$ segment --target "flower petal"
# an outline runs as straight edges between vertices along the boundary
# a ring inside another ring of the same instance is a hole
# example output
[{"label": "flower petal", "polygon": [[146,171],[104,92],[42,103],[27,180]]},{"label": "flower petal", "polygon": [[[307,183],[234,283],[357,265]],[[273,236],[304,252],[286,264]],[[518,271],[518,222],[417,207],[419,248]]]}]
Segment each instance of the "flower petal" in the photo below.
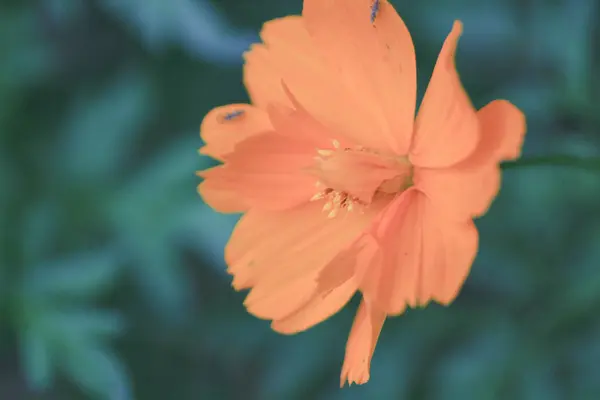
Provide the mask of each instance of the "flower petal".
[{"label": "flower petal", "polygon": [[433,299],[446,306],[455,299],[468,275],[478,250],[478,232],[472,220],[457,222],[446,219],[440,214],[430,202],[426,202],[424,209],[423,218],[422,259],[419,296],[421,304],[425,304],[429,299]]},{"label": "flower petal", "polygon": [[416,166],[437,168],[450,166],[464,159],[473,152],[479,140],[479,125],[476,113],[462,85],[455,66],[455,54],[458,40],[462,30],[462,23],[456,21],[441,50],[430,81],[417,116],[413,141],[409,156],[410,161]]},{"label": "flower petal", "polygon": [[273,132],[269,132],[254,136],[238,144],[233,153],[228,154],[225,165],[205,171],[200,173],[208,180],[219,181],[213,184],[224,190],[235,192],[248,206],[274,210],[290,208],[307,201],[314,195],[316,179],[303,171],[314,163],[313,157],[314,149],[309,144],[280,135]]},{"label": "flower petal", "polygon": [[497,100],[488,104],[477,113],[480,123],[481,138],[474,152],[466,159],[452,167],[444,169],[415,168],[414,175],[414,183],[421,190],[426,193],[438,210],[442,210],[447,216],[454,216],[462,220],[480,216],[486,213],[500,189],[501,173],[497,162],[508,159],[514,159],[519,156],[525,132],[525,118],[522,112],[507,101]]},{"label": "flower petal", "polygon": [[390,315],[397,315],[403,312],[406,306],[424,306],[432,299],[444,304],[449,304],[456,296],[467,276],[477,252],[478,242],[478,234],[472,220],[458,221],[450,219],[438,211],[426,195],[414,188],[407,191],[388,206],[375,222],[372,234],[381,247],[381,263],[371,266],[365,274],[360,286],[365,298]]},{"label": "flower petal", "polygon": [[[265,24],[261,35],[265,43],[271,65],[277,70],[277,74],[294,97],[297,104],[301,104],[306,111],[326,127],[330,131],[343,136],[351,144],[374,148],[386,147],[381,137],[382,126],[386,127],[386,122],[382,116],[378,105],[366,98],[363,93],[356,93],[355,89],[346,85],[340,78],[339,72],[327,64],[317,50],[304,26],[304,18],[298,17],[292,25],[288,20],[274,20]],[[294,37],[293,43],[289,43],[292,33]],[[293,29],[293,33],[285,29]]]},{"label": "flower petal", "polygon": [[319,274],[317,281],[317,288],[315,293],[309,301],[293,313],[280,320],[272,322],[272,328],[280,333],[289,334],[296,333],[307,329],[323,321],[339,311],[351,298],[357,290],[360,277],[356,275],[356,270],[366,270],[371,263],[376,251],[376,246],[371,246],[375,243],[369,242],[367,236],[361,236],[348,250],[340,252]]},{"label": "flower petal", "polygon": [[314,49],[300,16],[289,16],[265,22],[259,35],[265,44],[253,44],[248,52],[244,53],[245,64],[244,69],[244,83],[251,99],[252,103],[265,110],[271,104],[291,105],[289,100],[282,87],[283,76],[278,64],[273,60],[279,55],[285,57],[285,54],[291,53],[310,63],[310,57],[314,58]]},{"label": "flower petal", "polygon": [[215,210],[222,213],[240,213],[246,211],[248,208],[239,195],[234,191],[219,187],[219,182],[216,180],[205,180],[199,184],[197,188],[198,192],[203,199],[205,203]]},{"label": "flower petal", "polygon": [[379,141],[378,148],[383,148],[384,143],[397,154],[405,155],[408,151],[413,130],[416,102],[416,60],[414,48],[410,34],[406,26],[392,5],[386,0],[379,1],[379,8],[374,24],[370,20],[370,11],[373,0],[304,0],[303,14],[307,28],[315,44],[346,86],[353,90],[353,95],[363,97],[378,109],[375,135],[371,142]]},{"label": "flower petal", "polygon": [[501,179],[501,173],[497,164],[489,161],[487,164],[481,165],[464,164],[460,166],[443,169],[415,168],[413,179],[416,187],[427,195],[438,210],[448,217],[463,221],[484,215],[499,192]]},{"label": "flower petal", "polygon": [[315,295],[309,301],[296,311],[281,319],[273,321],[271,325],[272,329],[280,333],[287,334],[292,334],[304,331],[325,320],[343,308],[350,300],[357,290],[357,285],[354,279],[351,277],[337,287],[327,290],[318,288]]},{"label": "flower petal", "polygon": [[468,160],[472,163],[481,162],[491,159],[497,161],[514,160],[520,157],[522,147],[526,130],[526,118],[522,111],[506,100],[496,100],[489,103],[477,112],[478,118],[480,122],[481,136],[481,140],[475,152]]},{"label": "flower petal", "polygon": [[370,379],[370,364],[382,328],[386,317],[385,313],[363,299],[360,304],[347,342],[345,356],[340,379],[340,385],[342,388],[347,380],[350,385],[351,383],[364,384]]},{"label": "flower petal", "polygon": [[226,260],[229,266],[229,272],[234,275],[234,287],[239,288],[253,287],[245,302],[249,312],[261,318],[278,320],[287,316],[308,302],[315,294],[318,288],[318,278],[322,270],[341,252],[351,245],[378,212],[378,208],[368,209],[363,213],[349,212],[336,218],[327,218],[327,214],[322,212],[324,201],[315,201],[285,212],[265,212],[252,209],[242,217],[233,233],[225,251]]},{"label": "flower petal", "polygon": [[204,147],[200,148],[199,152],[212,157],[216,159],[223,160],[227,153],[232,152],[235,145],[247,138],[272,129],[270,121],[266,112],[250,105],[246,104],[233,104],[229,105],[217,107],[208,112],[201,124],[200,131],[200,135],[205,143]]},{"label": "flower petal", "polygon": [[294,108],[276,104],[271,104],[267,110],[272,124],[277,133],[294,139],[303,141],[313,146],[315,156],[317,155],[316,150],[330,148],[334,139],[339,141],[339,138],[329,132],[326,128],[300,107]]},{"label": "flower petal", "polygon": [[380,247],[378,256],[367,270],[357,272],[362,278],[360,288],[365,298],[390,315],[399,315],[405,311],[407,304],[414,307],[418,304],[418,282],[420,271],[422,224],[422,196],[416,189],[411,188],[394,199],[379,215],[371,228],[371,234]]},{"label": "flower petal", "polygon": [[251,101],[256,106],[262,109],[266,109],[271,104],[276,104],[291,105],[281,86],[282,77],[280,73],[272,62],[267,48],[261,44],[252,44],[249,51],[244,53],[243,81]]}]

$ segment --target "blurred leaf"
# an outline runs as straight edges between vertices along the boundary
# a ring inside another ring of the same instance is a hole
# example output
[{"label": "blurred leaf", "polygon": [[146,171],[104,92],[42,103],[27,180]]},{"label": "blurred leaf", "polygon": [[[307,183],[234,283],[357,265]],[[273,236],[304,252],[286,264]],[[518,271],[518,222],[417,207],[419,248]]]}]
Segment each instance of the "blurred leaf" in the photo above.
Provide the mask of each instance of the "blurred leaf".
[{"label": "blurred leaf", "polygon": [[104,0],[99,3],[137,31],[148,47],[162,50],[167,44],[175,43],[180,45],[192,55],[216,62],[226,62],[238,64],[242,61],[241,55],[248,48],[251,43],[258,41],[257,34],[238,31],[233,27],[205,0],[174,0],[167,2],[160,0],[132,0],[128,1],[112,0]]},{"label": "blurred leaf", "polygon": [[574,399],[579,397],[564,396],[564,386],[559,377],[558,371],[560,367],[556,363],[557,359],[546,353],[535,358],[529,357],[525,359],[517,375],[517,391],[512,398],[523,399],[533,399],[556,400],[567,398]]},{"label": "blurred leaf", "polygon": [[189,275],[183,270],[181,260],[173,250],[169,248],[169,244],[159,243],[152,245],[148,242],[137,255],[132,266],[139,286],[148,302],[165,317],[173,322],[182,321],[188,312],[193,299],[193,293]]},{"label": "blurred leaf", "polygon": [[467,399],[490,400],[500,398],[500,392],[510,359],[516,348],[518,341],[514,329],[509,320],[493,318],[481,321],[482,330],[473,335],[468,335],[461,344],[450,349],[449,354],[443,355],[433,378],[438,384],[429,388],[429,393],[432,398],[443,400]]},{"label": "blurred leaf", "polygon": [[119,261],[112,250],[107,250],[76,254],[62,260],[57,260],[47,263],[41,264],[30,270],[24,283],[25,289],[31,296],[51,299],[55,297],[78,298],[93,298],[99,295],[116,283],[117,275],[120,271]]},{"label": "blurred leaf", "polygon": [[2,130],[2,126],[6,118],[12,115],[24,96],[28,93],[25,89],[30,88],[49,76],[55,70],[55,64],[51,48],[37,35],[39,24],[34,7],[23,7],[18,9],[2,9],[0,16],[0,52],[1,56],[0,69],[0,114],[0,135],[6,135],[10,133]]},{"label": "blurred leaf", "polygon": [[0,191],[0,229],[6,229],[1,225],[4,220],[4,214],[7,210],[7,206],[11,198],[15,193],[17,185],[17,180],[15,172],[14,160],[8,157],[6,153],[0,148],[0,187],[2,188]]},{"label": "blurred leaf", "polygon": [[569,393],[569,398],[580,399],[588,399],[596,398],[598,393],[600,393],[600,383],[597,372],[598,360],[600,360],[600,325],[597,320],[594,325],[581,336],[572,341],[567,356],[570,359],[573,370],[573,393]]},{"label": "blurred leaf", "polygon": [[[28,302],[26,298],[20,313],[18,325],[21,344],[21,353],[26,375],[31,386],[38,390],[46,390],[52,383],[53,377],[57,368],[66,373],[68,378],[80,384],[83,391],[91,391],[111,400],[115,398],[113,390],[124,390],[128,392],[126,376],[119,362],[103,345],[104,341],[122,332],[124,324],[122,318],[114,312],[97,310],[80,306],[58,307],[50,301],[44,303]],[[79,372],[75,368],[79,362]],[[130,398],[127,396],[118,398]]]},{"label": "blurred leaf", "polygon": [[226,215],[220,214],[211,209],[206,205],[202,203],[201,199],[198,195],[198,201],[196,205],[191,206],[188,212],[182,215],[182,228],[185,233],[184,239],[192,249],[196,249],[200,255],[224,277],[228,276],[226,272],[226,267],[224,259],[224,249],[240,215]]},{"label": "blurred leaf", "polygon": [[464,25],[464,37],[459,44],[459,52],[470,58],[476,56],[479,60],[494,57],[497,61],[506,63],[515,53],[515,44],[519,41],[520,33],[510,6],[509,2],[479,2],[475,4],[469,0],[455,0],[451,3],[441,0],[430,0],[427,12],[420,13],[416,16],[423,25],[429,27],[422,32],[428,36],[432,44],[431,47],[439,50],[444,37],[451,31],[453,20],[460,19]]},{"label": "blurred leaf", "polygon": [[62,364],[63,368],[70,378],[80,386],[82,390],[88,393],[97,399],[122,400],[128,400],[133,398],[130,386],[127,372],[118,357],[105,347],[92,343],[82,343],[77,346],[70,347],[64,354]]},{"label": "blurred leaf", "polygon": [[125,325],[123,318],[115,312],[99,310],[93,308],[77,307],[69,307],[51,308],[49,307],[43,311],[39,318],[38,323],[40,327],[45,327],[48,336],[52,338],[54,342],[61,346],[66,344],[68,346],[76,342],[82,342],[91,340],[111,338],[120,334],[123,332]]},{"label": "blurred leaf", "polygon": [[16,89],[35,83],[52,71],[54,66],[51,51],[37,35],[38,20],[33,8],[25,7],[20,9],[4,10],[0,15],[0,52],[3,56],[0,65],[0,94],[8,87]]},{"label": "blurred leaf", "polygon": [[48,12],[52,19],[62,24],[70,22],[80,17],[83,11],[83,3],[66,0],[44,0],[44,4],[45,8]]},{"label": "blurred leaf", "polygon": [[[273,337],[270,347],[271,351],[267,359],[269,363],[264,375],[259,398],[270,399],[291,399],[312,398],[309,394],[324,374],[336,367],[340,367],[343,359],[345,338],[339,341],[340,333],[330,323],[329,328],[323,325],[298,335]],[[336,343],[335,349],[330,345]],[[279,334],[271,332],[271,336]]]},{"label": "blurred leaf", "polygon": [[94,184],[119,177],[119,171],[129,155],[141,129],[153,114],[154,99],[149,80],[137,70],[128,70],[117,77],[111,85],[105,88],[98,94],[82,93],[73,102],[73,106],[64,127],[65,137],[59,156],[67,174],[78,180],[92,180]]},{"label": "blurred leaf", "polygon": [[548,308],[553,311],[539,316],[538,328],[545,333],[550,333],[558,331],[562,328],[573,325],[579,321],[586,320],[590,315],[594,315],[600,306],[600,271],[597,266],[600,259],[600,225],[597,225],[584,234],[579,248],[574,249],[574,256],[569,260],[573,263],[569,267],[571,273],[566,275],[559,290],[555,292],[553,298],[548,300]]},{"label": "blurred leaf", "polygon": [[[535,51],[539,54],[541,63],[551,63],[559,68],[562,85],[559,80],[560,95],[566,97],[575,108],[590,101],[590,84],[592,57],[593,24],[596,20],[596,0],[575,0],[564,3],[559,7],[536,7],[530,25],[536,47]],[[575,20],[579,22],[575,27],[571,22]]]},{"label": "blurred leaf", "polygon": [[[160,207],[168,209],[173,214],[179,213],[179,205],[184,201],[197,201],[196,187],[199,181],[195,173],[203,159],[198,157],[197,149],[200,143],[197,133],[186,134],[186,139],[177,141],[169,145],[160,153],[154,156],[139,172],[132,180],[126,183],[116,200],[115,205],[118,209],[119,204],[127,202],[132,204],[139,209],[140,204],[147,203],[147,207],[153,207],[153,212]],[[156,214],[153,218],[162,217],[161,223],[170,221],[171,215]],[[161,192],[162,196],[156,194]],[[177,203],[173,204],[176,199]]]},{"label": "blurred leaf", "polygon": [[108,219],[114,227],[114,231],[119,235],[119,241],[131,262],[132,268],[147,300],[163,312],[163,316],[173,318],[186,313],[193,295],[188,277],[181,267],[181,262],[173,247],[173,241],[182,228],[180,216],[189,209],[189,205],[198,202],[194,172],[197,166],[198,157],[196,151],[197,139],[185,141],[178,141],[156,157],[116,195],[112,203],[108,204]]},{"label": "blurred leaf", "polygon": [[22,246],[22,253],[24,256],[24,263],[28,265],[34,264],[42,260],[49,255],[50,249],[54,246],[58,227],[60,223],[60,209],[57,204],[46,199],[41,199],[36,203],[30,205],[27,213],[24,218],[22,229],[22,236],[21,240]]},{"label": "blurred leaf", "polygon": [[31,389],[43,391],[48,389],[52,383],[54,376],[54,367],[51,352],[47,338],[43,336],[43,332],[35,329],[26,329],[20,333],[20,339],[21,359],[26,379]]}]

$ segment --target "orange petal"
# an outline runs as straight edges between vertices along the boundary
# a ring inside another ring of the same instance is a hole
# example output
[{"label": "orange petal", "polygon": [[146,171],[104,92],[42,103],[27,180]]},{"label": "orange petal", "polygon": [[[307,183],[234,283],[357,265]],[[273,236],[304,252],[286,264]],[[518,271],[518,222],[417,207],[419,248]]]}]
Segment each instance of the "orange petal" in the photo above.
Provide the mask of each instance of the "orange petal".
[{"label": "orange petal", "polygon": [[269,319],[280,319],[287,316],[308,302],[316,294],[319,274],[332,259],[351,244],[360,234],[378,211],[378,208],[367,209],[364,213],[350,212],[331,219],[322,211],[323,201],[315,201],[285,212],[268,212],[251,209],[238,223],[225,250],[226,260],[229,266],[229,272],[234,275],[234,287],[239,288],[253,287],[245,302],[249,311],[259,317]]},{"label": "orange petal", "polygon": [[238,194],[231,190],[223,189],[219,187],[218,183],[214,180],[206,180],[199,184],[197,188],[198,192],[203,199],[205,203],[215,210],[222,213],[240,213],[246,211],[248,208]]},{"label": "orange petal", "polygon": [[455,299],[468,275],[477,253],[478,245],[478,232],[472,221],[458,222],[445,219],[428,200],[424,208],[423,217],[422,260],[420,283],[420,303],[424,304],[429,299],[433,299],[442,304],[447,305]]},{"label": "orange petal", "polygon": [[264,44],[253,44],[249,51],[244,54],[245,63],[244,68],[244,82],[253,104],[265,109],[271,104],[292,105],[284,92],[281,84],[283,77],[277,63],[273,61],[273,54],[292,53],[306,60],[314,53],[311,42],[307,34],[301,16],[288,16],[270,21],[264,24],[260,34]]},{"label": "orange petal", "polygon": [[353,95],[363,98],[376,108],[373,123],[377,130],[371,129],[369,134],[377,135],[368,138],[370,143],[381,149],[386,147],[404,156],[408,151],[413,130],[416,102],[416,61],[414,48],[410,34],[406,26],[392,5],[386,0],[379,1],[379,9],[374,24],[370,20],[370,11],[373,0],[305,0],[302,14],[311,37],[328,64],[336,71],[339,79],[351,90]]},{"label": "orange petal", "polygon": [[483,165],[462,164],[460,166],[443,169],[415,168],[413,179],[416,187],[427,195],[438,210],[450,218],[461,220],[471,219],[485,214],[499,192],[501,177],[500,169],[496,163],[490,162]]},{"label": "orange petal", "polygon": [[296,18],[291,20],[285,19],[271,21],[264,25],[261,35],[266,45],[271,65],[278,71],[278,75],[293,95],[297,103],[301,105],[330,131],[345,137],[351,144],[374,148],[386,147],[381,135],[382,127],[387,128],[387,123],[381,113],[379,106],[364,96],[364,93],[356,92],[355,87],[347,86],[340,78],[339,71],[328,66],[317,50],[304,26],[304,18]]},{"label": "orange petal", "polygon": [[386,209],[377,220],[372,233],[381,246],[382,262],[378,268],[372,268],[366,274],[361,287],[366,299],[370,300],[388,314],[394,315],[403,311],[405,306],[424,306],[432,299],[447,305],[455,298],[467,276],[477,252],[478,242],[478,234],[472,220],[458,221],[446,218],[424,194],[415,189],[411,189]]},{"label": "orange petal", "polygon": [[356,282],[352,277],[333,289],[325,290],[319,288],[310,301],[291,314],[279,320],[273,321],[271,325],[272,329],[280,333],[287,334],[297,333],[306,330],[323,321],[335,314],[345,306],[356,292],[357,288]]},{"label": "orange petal", "polygon": [[236,144],[250,137],[263,132],[272,130],[270,121],[266,112],[247,104],[233,104],[214,108],[204,117],[200,129],[200,135],[206,145],[199,150],[199,152],[217,159],[223,160],[225,155],[233,151]]},{"label": "orange petal", "polygon": [[347,250],[341,252],[319,273],[316,292],[310,301],[293,313],[280,320],[275,321],[271,324],[273,329],[281,333],[290,334],[305,330],[323,321],[339,311],[351,298],[357,290],[357,283],[361,277],[356,275],[357,271],[366,270],[374,258],[376,249],[366,236],[362,236]]},{"label": "orange petal", "polygon": [[276,210],[290,208],[307,201],[315,194],[315,178],[302,171],[314,163],[314,148],[308,144],[271,132],[254,136],[238,144],[234,152],[227,155],[226,164],[220,168],[215,168],[201,173],[208,180],[218,181],[217,185],[222,189],[234,192],[249,206]]},{"label": "orange petal", "polygon": [[409,157],[411,162],[416,166],[437,168],[450,166],[464,159],[473,152],[479,140],[479,125],[476,113],[463,87],[455,67],[455,54],[458,40],[462,31],[462,23],[456,21],[441,50],[430,81],[417,116],[413,141]]},{"label": "orange petal", "polygon": [[262,109],[266,109],[271,104],[276,104],[291,105],[281,86],[282,75],[271,61],[268,50],[263,44],[252,44],[249,51],[244,53],[244,58],[243,81],[252,103],[256,106]]},{"label": "orange petal", "polygon": [[362,277],[360,288],[365,298],[390,315],[398,315],[404,312],[407,304],[414,307],[419,304],[418,281],[420,272],[422,219],[422,195],[413,188],[397,197],[380,213],[372,227],[371,234],[380,247],[379,256],[367,270],[360,273]]},{"label": "orange petal", "polygon": [[347,380],[349,384],[355,383],[364,384],[370,379],[370,365],[372,357],[374,353],[377,341],[386,317],[385,313],[363,299],[360,304],[352,327],[346,347],[346,352],[340,379],[340,385],[342,388]]},{"label": "orange petal", "polygon": [[516,106],[505,100],[496,100],[489,103],[477,112],[480,123],[481,135],[480,142],[475,152],[468,160],[471,163],[483,162],[490,159],[495,161],[514,160],[520,157],[522,147],[526,130],[526,119],[524,114]]},{"label": "orange petal", "polygon": [[316,155],[316,149],[326,149],[332,147],[332,139],[340,140],[333,136],[326,128],[300,107],[296,109],[278,104],[271,104],[267,109],[272,124],[275,130],[280,134],[297,140],[301,140],[312,145]]},{"label": "orange petal", "polygon": [[478,217],[485,214],[500,189],[501,173],[497,163],[502,160],[514,159],[519,156],[525,131],[525,118],[522,112],[505,100],[495,100],[477,112],[480,123],[481,138],[474,152],[465,160],[450,168],[442,169],[415,168],[413,181],[418,188],[427,194],[437,209],[442,210],[448,216],[455,216],[459,219]]}]

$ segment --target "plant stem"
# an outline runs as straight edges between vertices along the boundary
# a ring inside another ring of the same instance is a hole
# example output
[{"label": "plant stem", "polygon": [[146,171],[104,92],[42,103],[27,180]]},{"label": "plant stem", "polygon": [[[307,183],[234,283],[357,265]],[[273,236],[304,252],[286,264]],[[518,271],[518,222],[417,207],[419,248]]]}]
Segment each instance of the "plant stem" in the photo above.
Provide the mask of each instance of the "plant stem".
[{"label": "plant stem", "polygon": [[566,155],[549,155],[547,156],[542,156],[528,157],[512,161],[502,163],[500,167],[504,170],[519,168],[524,167],[539,166],[569,167],[593,171],[600,171],[600,157],[581,157]]}]

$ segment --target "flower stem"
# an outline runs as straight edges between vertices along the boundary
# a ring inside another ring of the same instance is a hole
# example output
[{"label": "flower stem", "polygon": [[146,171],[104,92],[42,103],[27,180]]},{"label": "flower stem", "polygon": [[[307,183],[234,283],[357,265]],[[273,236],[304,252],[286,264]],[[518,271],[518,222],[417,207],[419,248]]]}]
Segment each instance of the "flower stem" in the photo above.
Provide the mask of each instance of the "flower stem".
[{"label": "flower stem", "polygon": [[569,167],[594,171],[600,171],[600,157],[581,157],[566,155],[550,155],[546,156],[539,156],[522,158],[515,161],[505,162],[501,164],[501,169],[505,170],[533,166],[544,166]]}]

